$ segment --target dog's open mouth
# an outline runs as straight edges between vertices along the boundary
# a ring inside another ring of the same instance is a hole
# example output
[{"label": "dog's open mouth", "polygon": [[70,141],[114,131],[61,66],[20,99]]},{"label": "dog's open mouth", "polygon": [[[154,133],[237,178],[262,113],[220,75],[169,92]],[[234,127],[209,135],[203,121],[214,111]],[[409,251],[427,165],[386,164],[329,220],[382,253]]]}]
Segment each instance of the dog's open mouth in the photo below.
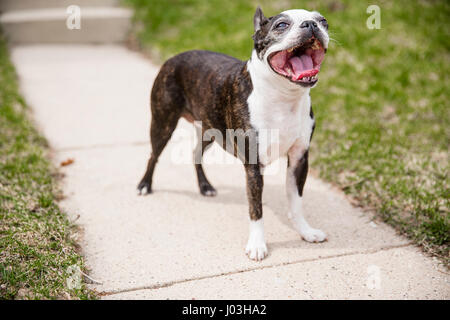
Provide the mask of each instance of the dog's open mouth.
[{"label": "dog's open mouth", "polygon": [[276,52],[270,55],[268,59],[269,63],[274,71],[294,82],[307,85],[312,85],[316,83],[318,79],[318,73],[325,54],[325,50],[319,40],[313,37],[310,40],[300,45],[284,50]]}]

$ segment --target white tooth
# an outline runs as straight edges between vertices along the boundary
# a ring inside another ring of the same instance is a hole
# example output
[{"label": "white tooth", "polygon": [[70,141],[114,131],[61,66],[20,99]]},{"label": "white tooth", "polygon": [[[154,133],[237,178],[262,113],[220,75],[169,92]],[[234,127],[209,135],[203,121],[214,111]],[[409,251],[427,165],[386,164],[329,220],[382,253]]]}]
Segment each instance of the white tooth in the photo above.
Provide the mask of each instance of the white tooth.
[{"label": "white tooth", "polygon": [[317,39],[316,39],[313,44],[312,47],[313,50],[317,50],[321,47],[319,47],[319,43]]}]

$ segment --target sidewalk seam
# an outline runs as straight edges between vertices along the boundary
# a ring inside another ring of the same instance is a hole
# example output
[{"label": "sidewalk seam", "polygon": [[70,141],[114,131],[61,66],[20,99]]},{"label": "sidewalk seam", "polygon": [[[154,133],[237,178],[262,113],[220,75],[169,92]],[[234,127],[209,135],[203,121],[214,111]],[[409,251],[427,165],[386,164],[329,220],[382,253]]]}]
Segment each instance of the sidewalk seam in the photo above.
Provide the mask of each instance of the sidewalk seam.
[{"label": "sidewalk seam", "polygon": [[93,149],[116,148],[132,146],[137,146],[150,145],[150,141],[138,141],[134,142],[113,143],[107,144],[109,143],[103,144],[98,144],[83,146],[61,147],[63,148],[52,148],[52,151],[56,153],[75,151],[89,150]]},{"label": "sidewalk seam", "polygon": [[349,256],[361,254],[374,254],[383,251],[388,251],[394,249],[408,247],[414,247],[414,242],[409,242],[404,244],[392,246],[383,247],[371,250],[363,251],[357,251],[315,258],[301,260],[289,262],[284,262],[276,264],[257,267],[234,271],[227,272],[216,274],[197,277],[179,280],[176,280],[158,284],[144,286],[131,288],[127,289],[119,290],[106,291],[98,292],[99,296],[106,296],[129,292],[137,291],[142,290],[152,290],[164,288],[183,283],[207,279],[219,278],[219,277],[254,271],[261,270],[278,267],[316,261]]}]

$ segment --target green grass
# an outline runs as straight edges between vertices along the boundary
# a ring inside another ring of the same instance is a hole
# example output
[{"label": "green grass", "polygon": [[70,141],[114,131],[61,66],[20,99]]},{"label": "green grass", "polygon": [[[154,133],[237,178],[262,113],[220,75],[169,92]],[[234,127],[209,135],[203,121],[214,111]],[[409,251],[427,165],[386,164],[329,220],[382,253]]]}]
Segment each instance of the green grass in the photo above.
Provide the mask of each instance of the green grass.
[{"label": "green grass", "polygon": [[71,237],[75,230],[58,206],[56,200],[58,192],[55,182],[56,173],[47,159],[47,149],[45,140],[37,133],[28,117],[29,111],[18,92],[17,81],[15,71],[9,60],[8,52],[0,33],[0,299],[85,299],[94,297],[84,284],[78,289],[69,290],[66,282],[68,266],[77,266],[83,269],[83,262]]},{"label": "green grass", "polygon": [[[190,49],[205,49],[222,52],[243,59],[249,59],[252,47],[252,17],[257,4],[261,5],[267,16],[292,8],[302,8],[319,11],[328,19],[332,41],[321,71],[319,85],[311,92],[317,125],[311,152],[312,166],[323,178],[338,185],[364,207],[373,209],[377,216],[423,246],[425,250],[438,256],[448,265],[449,257],[450,223],[449,202],[450,193],[447,180],[449,166],[448,151],[450,136],[449,80],[450,68],[450,5],[448,1],[342,1],[332,0],[302,1],[184,0],[125,0],[136,9],[135,21],[139,41],[160,62],[172,55]],[[381,9],[381,29],[369,30],[366,26],[366,7],[376,3]]]}]

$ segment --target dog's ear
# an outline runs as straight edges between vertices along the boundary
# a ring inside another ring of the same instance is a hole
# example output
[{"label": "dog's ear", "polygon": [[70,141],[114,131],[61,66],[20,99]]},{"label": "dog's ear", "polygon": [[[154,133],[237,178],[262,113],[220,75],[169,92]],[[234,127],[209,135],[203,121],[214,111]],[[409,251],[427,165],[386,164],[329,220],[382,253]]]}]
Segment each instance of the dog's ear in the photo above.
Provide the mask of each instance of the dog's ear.
[{"label": "dog's ear", "polygon": [[267,19],[264,15],[260,6],[258,6],[255,13],[254,18],[254,29],[255,33],[259,30],[260,30],[262,25],[266,23],[267,23]]}]

